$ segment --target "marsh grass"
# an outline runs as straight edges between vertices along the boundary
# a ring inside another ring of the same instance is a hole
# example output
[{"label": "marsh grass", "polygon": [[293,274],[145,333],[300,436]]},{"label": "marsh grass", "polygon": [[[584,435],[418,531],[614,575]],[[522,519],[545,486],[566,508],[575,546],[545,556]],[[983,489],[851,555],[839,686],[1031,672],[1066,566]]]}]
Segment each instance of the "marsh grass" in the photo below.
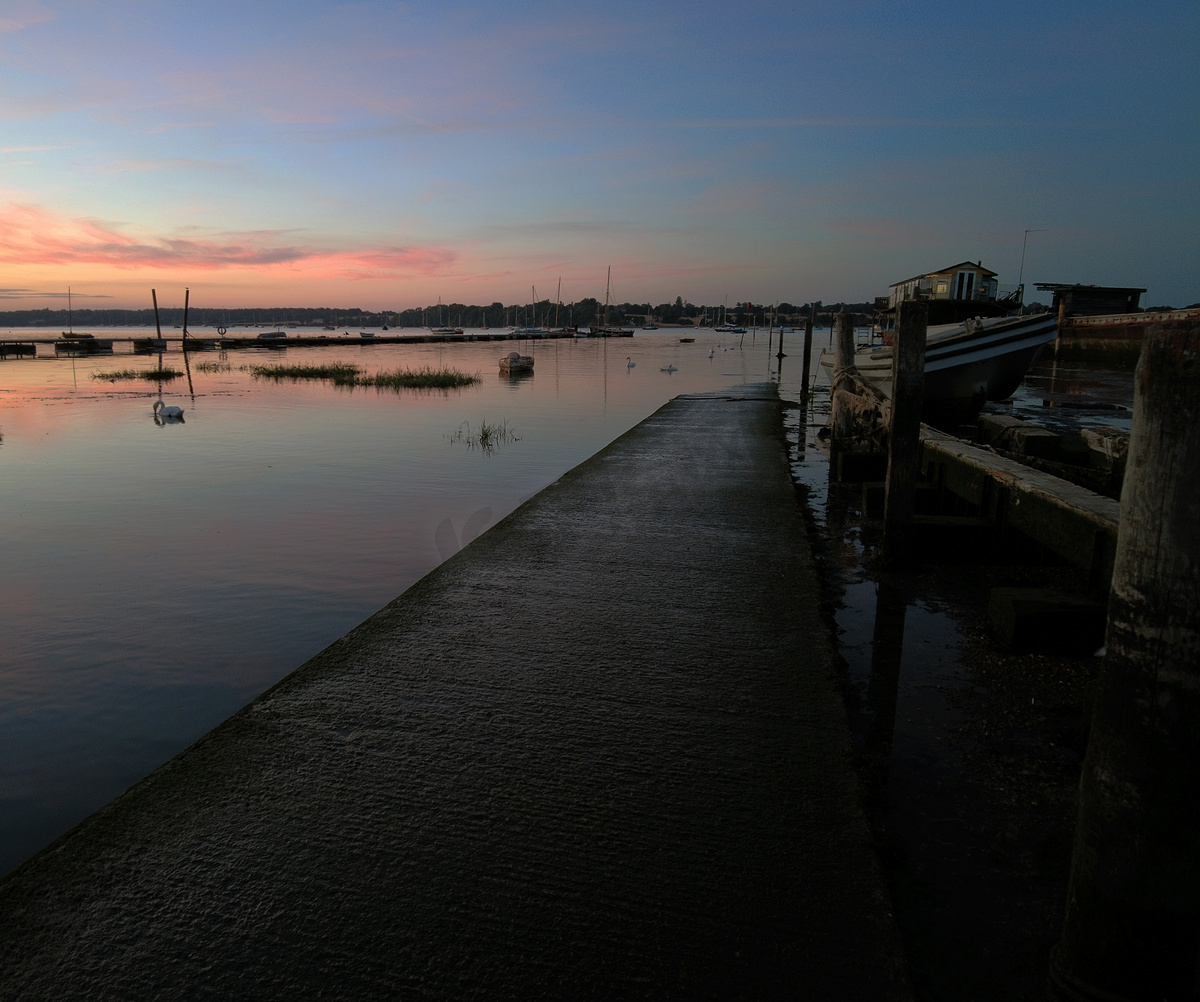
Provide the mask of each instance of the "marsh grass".
[{"label": "marsh grass", "polygon": [[91,374],[92,379],[103,380],[112,382],[124,380],[169,381],[181,377],[184,373],[169,368],[140,370],[128,369],[103,372],[96,372]]},{"label": "marsh grass", "polygon": [[207,361],[200,361],[195,367],[197,372],[202,373],[213,373],[228,372],[232,370],[232,366],[228,363]]},{"label": "marsh grass", "polygon": [[449,389],[469,386],[480,382],[479,375],[471,375],[452,369],[434,369],[427,367],[418,370],[400,369],[389,371],[384,371],[357,380],[356,385],[393,389],[413,388],[426,389]]},{"label": "marsh grass", "polygon": [[296,381],[305,380],[328,380],[337,385],[356,385],[361,370],[358,366],[348,363],[331,363],[326,365],[253,365],[244,367],[255,379],[288,380]]},{"label": "marsh grass", "polygon": [[358,366],[347,363],[332,363],[327,365],[256,365],[244,367],[255,379],[292,380],[327,380],[338,386],[363,387],[375,387],[381,389],[450,389],[472,385],[480,381],[480,376],[467,374],[451,369],[433,369],[428,367],[417,370],[401,369],[364,375]]},{"label": "marsh grass", "polygon": [[465,421],[456,432],[448,437],[451,444],[464,443],[470,450],[477,447],[485,454],[489,455],[495,452],[500,446],[522,440],[509,427],[506,421],[490,423],[482,419],[478,428],[472,428],[470,421]]}]

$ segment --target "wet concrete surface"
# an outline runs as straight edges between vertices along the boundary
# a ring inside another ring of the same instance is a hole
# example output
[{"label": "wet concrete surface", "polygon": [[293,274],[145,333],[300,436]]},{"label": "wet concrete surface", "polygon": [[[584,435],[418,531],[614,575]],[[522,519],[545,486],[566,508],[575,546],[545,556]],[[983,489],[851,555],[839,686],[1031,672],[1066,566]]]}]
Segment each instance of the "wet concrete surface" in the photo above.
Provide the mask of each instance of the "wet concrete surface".
[{"label": "wet concrete surface", "polygon": [[0,881],[0,998],[710,998],[901,999],[909,997],[898,941],[851,766],[852,751],[808,533],[789,475],[775,390],[758,384],[730,393],[679,398],[549,487],[381,611],[135,787]]}]

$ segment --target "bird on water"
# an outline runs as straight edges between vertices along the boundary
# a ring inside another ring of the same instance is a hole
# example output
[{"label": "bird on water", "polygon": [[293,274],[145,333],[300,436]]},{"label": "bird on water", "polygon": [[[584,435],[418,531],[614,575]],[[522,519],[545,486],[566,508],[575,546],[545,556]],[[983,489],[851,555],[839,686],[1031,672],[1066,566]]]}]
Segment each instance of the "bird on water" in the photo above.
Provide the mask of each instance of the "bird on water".
[{"label": "bird on water", "polygon": [[153,406],[153,410],[155,421],[159,423],[174,422],[183,420],[183,411],[180,407],[173,405],[164,405],[161,400],[156,400]]}]

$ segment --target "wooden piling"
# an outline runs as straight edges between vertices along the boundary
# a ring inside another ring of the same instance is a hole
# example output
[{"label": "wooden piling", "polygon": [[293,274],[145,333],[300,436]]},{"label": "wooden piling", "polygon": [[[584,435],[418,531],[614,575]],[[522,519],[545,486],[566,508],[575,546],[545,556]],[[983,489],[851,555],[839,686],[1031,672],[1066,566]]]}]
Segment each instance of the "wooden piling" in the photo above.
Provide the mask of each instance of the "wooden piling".
[{"label": "wooden piling", "polygon": [[802,372],[802,378],[801,427],[801,447],[803,447],[806,435],[807,419],[807,410],[811,372],[811,361],[814,321],[813,318],[814,308],[810,303],[809,314],[805,324]]},{"label": "wooden piling", "polygon": [[157,338],[161,340],[162,336],[161,326],[157,303],[156,290],[152,288],[152,298],[157,334]]},{"label": "wooden piling", "polygon": [[844,374],[854,366],[854,348],[853,329],[847,313],[843,312],[836,317],[835,367],[831,397],[830,431],[831,468],[837,470],[837,457],[852,434],[852,421],[845,386]]},{"label": "wooden piling", "polygon": [[1063,934],[1051,963],[1051,982],[1064,999],[1165,1000],[1197,998],[1197,945],[1200,940],[1200,426],[1200,323],[1184,329],[1148,328],[1137,370],[1133,424],[1110,599],[1105,657],[1098,684],[1089,746],[1082,771],[1077,824]]},{"label": "wooden piling", "polygon": [[928,308],[925,301],[906,301],[900,305],[897,333],[893,347],[892,374],[893,388],[888,441],[888,456],[884,516],[884,551],[898,556],[905,540],[911,537],[916,487],[920,472],[922,449],[920,439]]}]

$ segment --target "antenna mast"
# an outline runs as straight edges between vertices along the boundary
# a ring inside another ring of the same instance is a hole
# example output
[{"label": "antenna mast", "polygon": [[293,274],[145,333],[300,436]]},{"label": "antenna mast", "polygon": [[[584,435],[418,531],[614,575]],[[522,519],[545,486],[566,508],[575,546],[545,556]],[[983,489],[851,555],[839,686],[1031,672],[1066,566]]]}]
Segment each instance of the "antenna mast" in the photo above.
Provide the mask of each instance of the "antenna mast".
[{"label": "antenna mast", "polygon": [[1032,232],[1046,232],[1046,229],[1041,229],[1025,228],[1024,235],[1018,282],[1019,288],[1019,296],[1022,307],[1024,305],[1023,298],[1023,271],[1028,235]]}]

